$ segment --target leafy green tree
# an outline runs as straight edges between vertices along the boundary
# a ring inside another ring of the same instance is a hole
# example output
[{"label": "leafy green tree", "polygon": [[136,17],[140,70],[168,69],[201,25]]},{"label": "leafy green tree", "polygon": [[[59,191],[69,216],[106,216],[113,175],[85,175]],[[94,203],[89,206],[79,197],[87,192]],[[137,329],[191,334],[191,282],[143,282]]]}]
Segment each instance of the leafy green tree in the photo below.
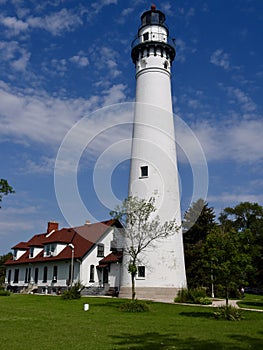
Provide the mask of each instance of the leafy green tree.
[{"label": "leafy green tree", "polygon": [[[7,195],[15,192],[12,187],[8,184],[7,180],[3,179],[0,179],[0,202],[1,202],[4,195]],[[1,205],[0,207],[1,209]]]},{"label": "leafy green tree", "polygon": [[234,229],[239,232],[241,237],[243,241],[243,245],[247,247],[253,263],[255,270],[254,274],[251,274],[249,278],[249,284],[259,287],[263,287],[263,216],[263,207],[256,203],[245,202],[241,202],[241,203],[232,208],[230,207],[225,208],[219,217],[220,224],[225,230],[229,230]]},{"label": "leafy green tree", "polygon": [[195,288],[209,285],[210,277],[204,265],[203,246],[207,236],[211,230],[215,227],[215,218],[214,209],[209,207],[207,203],[202,199],[197,200],[199,201],[194,202],[187,212],[185,213],[183,221],[183,232],[185,259],[186,270],[188,285],[189,288]]},{"label": "leafy green tree", "polygon": [[244,285],[248,278],[248,274],[253,271],[251,255],[246,252],[246,246],[244,249],[242,238],[238,232],[234,230],[229,231],[225,231],[220,227],[216,227],[208,234],[204,247],[205,265],[208,271],[213,271],[214,281],[215,285],[220,285],[224,287],[226,303],[228,305],[229,295],[230,289],[237,289],[240,285]]},{"label": "leafy green tree", "polygon": [[10,253],[0,256],[0,286],[5,282],[6,270],[4,263],[12,256],[12,255],[11,251]]},{"label": "leafy green tree", "polygon": [[124,247],[124,254],[128,255],[130,260],[129,262],[128,271],[131,275],[132,293],[132,299],[135,299],[136,292],[135,287],[135,279],[137,272],[137,267],[144,251],[148,248],[153,246],[155,241],[169,236],[174,234],[179,230],[175,220],[168,221],[163,224],[160,223],[159,217],[154,215],[156,209],[154,205],[155,201],[153,198],[146,200],[131,196],[124,200],[121,206],[117,206],[110,214],[113,218],[120,220],[123,224],[125,228],[123,232],[126,244]]}]

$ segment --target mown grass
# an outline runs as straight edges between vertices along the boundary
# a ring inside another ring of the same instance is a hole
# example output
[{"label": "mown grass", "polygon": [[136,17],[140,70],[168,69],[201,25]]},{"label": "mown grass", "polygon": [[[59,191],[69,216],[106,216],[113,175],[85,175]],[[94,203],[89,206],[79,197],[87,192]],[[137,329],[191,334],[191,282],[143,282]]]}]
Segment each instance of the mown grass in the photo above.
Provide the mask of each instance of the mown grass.
[{"label": "mown grass", "polygon": [[[144,313],[127,313],[120,311],[121,299],[101,298],[83,298],[76,300],[63,300],[59,297],[55,296],[23,295],[12,295],[8,297],[0,297],[0,318],[1,334],[0,349],[18,350],[23,349],[67,350],[74,349],[106,350],[111,349],[155,350],[184,349],[211,349],[215,350],[230,349],[262,349],[263,337],[263,313],[244,311],[245,319],[239,322],[221,321],[215,320],[213,316],[214,309],[209,307],[203,307],[156,303],[150,303],[150,312]],[[88,312],[83,310],[83,303],[88,303],[90,307]]]},{"label": "mown grass", "polygon": [[[238,302],[238,304],[241,308],[258,309],[259,309],[263,310],[263,295],[257,295],[249,294],[245,294],[245,296],[243,299]],[[263,344],[262,347],[263,349]]]}]

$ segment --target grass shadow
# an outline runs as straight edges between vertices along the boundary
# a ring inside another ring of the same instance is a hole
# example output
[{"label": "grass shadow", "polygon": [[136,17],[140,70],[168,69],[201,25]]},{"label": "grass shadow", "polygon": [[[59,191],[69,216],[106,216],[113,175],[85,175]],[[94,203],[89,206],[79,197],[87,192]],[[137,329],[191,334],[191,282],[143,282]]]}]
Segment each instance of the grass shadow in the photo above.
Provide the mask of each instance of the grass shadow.
[{"label": "grass shadow", "polygon": [[192,337],[182,339],[181,336],[175,333],[171,334],[167,333],[151,332],[147,332],[149,333],[135,334],[126,333],[116,336],[112,336],[116,346],[116,348],[120,349],[141,350],[166,350],[170,349],[199,350],[211,350],[212,347],[215,350],[221,350],[225,349],[232,350],[236,350],[235,346],[231,344],[220,343],[218,340],[202,340]]},{"label": "grass shadow", "polygon": [[261,301],[262,302],[258,301],[260,302],[250,301],[240,301],[239,303],[238,301],[238,306],[239,304],[243,306],[241,307],[259,307],[263,309],[263,302]]},{"label": "grass shadow", "polygon": [[209,319],[214,318],[213,312],[211,311],[204,311],[200,312],[192,311],[186,311],[184,312],[180,312],[179,314],[183,316],[198,318],[204,318]]}]

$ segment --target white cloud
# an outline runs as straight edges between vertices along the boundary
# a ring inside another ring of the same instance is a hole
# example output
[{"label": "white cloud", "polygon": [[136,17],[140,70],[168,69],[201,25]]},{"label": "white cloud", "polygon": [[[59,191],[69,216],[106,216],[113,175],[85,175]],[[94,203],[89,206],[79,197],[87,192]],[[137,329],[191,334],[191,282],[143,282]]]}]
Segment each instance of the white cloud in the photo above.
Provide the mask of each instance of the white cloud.
[{"label": "white cloud", "polygon": [[2,61],[8,64],[10,64],[11,67],[17,71],[25,71],[31,55],[25,48],[21,47],[17,41],[0,41],[0,57]]},{"label": "white cloud", "polygon": [[1,16],[0,19],[0,23],[11,31],[10,32],[9,34],[14,35],[20,34],[20,32],[26,31],[28,28],[28,23],[25,22],[14,17],[5,17]]},{"label": "white cloud", "polygon": [[179,38],[177,39],[176,40],[177,53],[176,60],[181,63],[185,61],[186,45],[184,41],[181,39]]},{"label": "white cloud", "polygon": [[21,57],[16,60],[14,60],[11,64],[11,65],[15,70],[20,71],[25,71],[27,67],[27,65],[31,56],[31,54],[24,49],[21,49],[20,54],[21,52]]},{"label": "white cloud", "polygon": [[112,4],[117,5],[118,1],[119,0],[101,0],[96,2],[95,2],[91,4],[91,6],[95,11],[97,13],[104,7]]},{"label": "white cloud", "polygon": [[85,66],[89,65],[89,61],[87,57],[85,55],[83,51],[79,51],[77,55],[75,55],[68,60],[73,63],[74,63],[80,67],[87,67]]},{"label": "white cloud", "polygon": [[233,87],[228,87],[227,90],[228,96],[231,97],[234,101],[235,104],[236,102],[240,105],[241,105],[243,112],[247,113],[252,112],[253,112],[256,110],[256,106],[252,99],[244,92],[241,89]]},{"label": "white cloud", "polygon": [[126,96],[125,93],[126,86],[123,84],[117,84],[108,89],[104,91],[103,92],[104,96],[104,100],[103,105],[105,106],[113,104],[122,102],[124,101]]},{"label": "white cloud", "polygon": [[36,17],[30,16],[27,20],[28,25],[32,28],[37,28],[45,30],[49,32],[54,35],[59,35],[66,31],[73,31],[77,27],[82,24],[82,20],[81,20],[80,16],[64,8],[59,11],[51,14],[44,17]]},{"label": "white cloud", "polygon": [[225,53],[224,52],[222,49],[218,49],[214,52],[213,52],[210,58],[210,62],[215,65],[221,67],[225,70],[228,70],[230,67],[229,54]]},{"label": "white cloud", "polygon": [[[0,82],[0,137],[15,137],[16,141],[23,140],[27,140],[44,144],[51,147],[58,146],[69,129],[74,125],[76,121],[94,111],[101,105],[105,106],[124,101],[125,99],[125,90],[126,86],[122,84],[114,85],[104,91],[98,96],[93,96],[89,99],[78,98],[65,100],[53,97],[42,91],[26,91],[10,89],[6,84]],[[28,164],[33,168],[34,164]]]},{"label": "white cloud", "polygon": [[134,12],[134,8],[125,8],[121,13],[121,17],[123,17],[124,15],[124,17],[129,15],[130,14]]},{"label": "white cloud", "polygon": [[206,122],[199,123],[191,127],[200,142],[202,146],[208,161],[230,160],[235,162],[246,163],[250,164],[254,162],[263,162],[263,137],[262,139],[263,131],[263,123],[259,120],[245,120],[237,123],[221,124],[220,123],[214,124]]}]

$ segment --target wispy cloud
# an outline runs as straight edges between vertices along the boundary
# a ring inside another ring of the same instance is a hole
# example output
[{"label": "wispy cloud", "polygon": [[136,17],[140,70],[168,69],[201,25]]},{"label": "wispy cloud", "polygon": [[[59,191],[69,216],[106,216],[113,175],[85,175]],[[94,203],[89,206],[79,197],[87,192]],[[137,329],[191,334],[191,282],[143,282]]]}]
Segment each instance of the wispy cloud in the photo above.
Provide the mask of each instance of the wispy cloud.
[{"label": "wispy cloud", "polygon": [[16,41],[0,41],[0,56],[1,60],[17,71],[25,71],[31,55],[25,48],[21,47],[19,43]]},{"label": "wispy cloud", "polygon": [[224,52],[223,49],[217,49],[217,50],[213,52],[210,58],[210,62],[215,65],[220,67],[224,69],[224,70],[228,70],[230,67],[229,54]]},{"label": "wispy cloud", "polygon": [[205,122],[200,122],[196,125],[192,125],[192,129],[197,137],[202,146],[208,161],[221,161],[230,160],[234,162],[251,164],[255,162],[263,162],[263,155],[262,151],[263,147],[263,123],[259,120],[245,120],[240,122],[224,124],[219,122],[217,124]]},{"label": "wispy cloud", "polygon": [[241,107],[244,113],[254,112],[256,109],[256,105],[250,97],[243,91],[239,88],[235,87],[227,87],[227,92],[229,97],[232,99],[233,103],[238,103]]},{"label": "wispy cloud", "polygon": [[6,28],[7,32],[7,36],[12,36],[20,34],[23,32],[26,32],[32,29],[39,29],[47,31],[56,36],[61,35],[65,32],[73,31],[74,30],[83,23],[80,14],[76,13],[65,8],[64,8],[59,11],[49,14],[42,17],[30,15],[21,20],[15,17],[8,17],[0,16],[0,24]]},{"label": "wispy cloud", "polygon": [[119,0],[99,0],[101,1],[97,1],[91,4],[91,6],[95,11],[96,13],[100,12],[103,7],[113,4],[117,5],[118,1]]}]

